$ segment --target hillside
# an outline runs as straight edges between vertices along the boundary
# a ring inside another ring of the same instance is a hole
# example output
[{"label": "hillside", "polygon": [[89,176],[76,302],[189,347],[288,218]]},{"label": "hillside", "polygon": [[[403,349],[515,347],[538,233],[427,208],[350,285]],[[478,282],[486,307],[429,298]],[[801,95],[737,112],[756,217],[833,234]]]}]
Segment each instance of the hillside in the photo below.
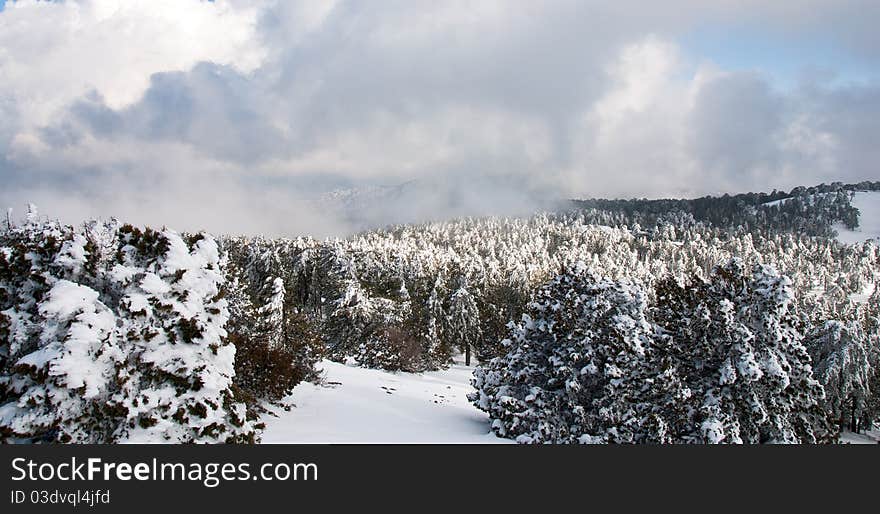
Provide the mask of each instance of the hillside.
[{"label": "hillside", "polygon": [[838,239],[843,242],[849,244],[854,244],[863,242],[869,240],[876,240],[880,239],[880,191],[860,191],[853,194],[852,205],[859,210],[860,214],[859,219],[859,226],[855,229],[849,229],[841,225],[835,225],[838,235]]}]

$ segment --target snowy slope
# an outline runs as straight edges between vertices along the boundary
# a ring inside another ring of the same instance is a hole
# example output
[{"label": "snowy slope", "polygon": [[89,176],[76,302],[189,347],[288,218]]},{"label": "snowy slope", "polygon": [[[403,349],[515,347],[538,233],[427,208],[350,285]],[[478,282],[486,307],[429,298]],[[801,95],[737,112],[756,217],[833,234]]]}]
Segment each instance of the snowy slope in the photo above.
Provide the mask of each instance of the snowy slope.
[{"label": "snowy slope", "polygon": [[868,192],[855,192],[852,202],[853,206],[859,209],[860,213],[859,220],[859,226],[855,231],[849,230],[842,226],[834,226],[838,233],[838,238],[841,242],[849,244],[861,243],[870,239],[876,239],[880,238],[880,191],[870,191]]},{"label": "snowy slope", "polygon": [[[790,200],[795,197],[789,197],[767,202],[761,204],[768,207],[782,205]],[[816,198],[822,198],[830,194],[837,194],[836,193],[819,193],[808,195],[806,196],[811,199]]]},{"label": "snowy slope", "polygon": [[763,203],[762,205],[769,207],[783,204],[792,198],[784,198],[782,199],[776,200],[768,202]]},{"label": "snowy slope", "polygon": [[469,384],[473,368],[457,364],[448,370],[418,374],[386,372],[324,361],[321,366],[326,372],[326,385],[318,386],[308,383],[298,385],[288,401],[295,405],[289,412],[275,408],[277,416],[265,415],[266,429],[262,436],[263,443],[511,443],[507,440],[498,438],[490,433],[488,416],[471,405],[464,396],[473,389]]}]

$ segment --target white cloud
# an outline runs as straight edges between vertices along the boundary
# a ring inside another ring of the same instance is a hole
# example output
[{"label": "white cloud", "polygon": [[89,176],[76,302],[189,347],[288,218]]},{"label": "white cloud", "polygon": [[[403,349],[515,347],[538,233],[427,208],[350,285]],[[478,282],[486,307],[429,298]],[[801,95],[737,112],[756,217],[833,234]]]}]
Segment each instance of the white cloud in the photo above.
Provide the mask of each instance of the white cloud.
[{"label": "white cloud", "polygon": [[97,91],[111,108],[121,108],[136,102],[146,89],[153,73],[188,69],[198,62],[207,61],[230,65],[245,73],[253,71],[261,64],[266,52],[254,36],[259,12],[256,8],[235,7],[226,0],[211,2],[167,0],[134,1],[88,0],[57,3],[34,0],[19,0],[8,4],[0,17],[0,81],[3,85],[0,95],[12,98],[21,110],[26,123],[38,126],[49,123],[58,110],[91,90]]},{"label": "white cloud", "polygon": [[673,43],[649,35],[644,40],[625,46],[608,68],[609,83],[607,90],[586,113],[580,126],[575,148],[576,157],[569,172],[571,188],[576,194],[593,196],[608,195],[656,195],[679,193],[686,177],[694,171],[694,166],[685,153],[684,117],[688,111],[691,93],[690,82],[680,77],[685,72],[679,50]]},{"label": "white cloud", "polygon": [[569,190],[587,196],[688,196],[715,193],[783,188],[826,181],[871,179],[874,175],[873,162],[865,157],[878,153],[865,137],[879,125],[869,119],[880,112],[880,87],[870,85],[841,88],[821,87],[810,81],[792,92],[774,89],[770,76],[749,71],[724,71],[709,63],[692,66],[673,42],[650,36],[622,48],[608,67],[607,90],[587,109],[575,128],[573,160],[563,174]]},{"label": "white cloud", "polygon": [[0,204],[52,203],[42,210],[74,221],[86,214],[120,215],[139,221],[213,230],[333,233],[341,222],[298,205],[313,190],[351,184],[393,184],[416,178],[432,184],[406,205],[390,204],[375,215],[384,220],[492,212],[529,208],[561,195],[644,196],[699,194],[729,190],[785,188],[807,182],[873,178],[879,151],[874,139],[880,120],[880,85],[833,86],[817,77],[784,92],[775,88],[772,70],[724,70],[693,48],[679,46],[679,37],[693,27],[713,23],[746,23],[788,38],[811,37],[851,46],[853,52],[869,58],[871,37],[858,17],[860,1],[812,2],[807,10],[788,3],[676,1],[672,3],[567,1],[541,2],[298,1],[192,0],[44,2],[21,0],[0,13],[0,175],[4,181]]}]

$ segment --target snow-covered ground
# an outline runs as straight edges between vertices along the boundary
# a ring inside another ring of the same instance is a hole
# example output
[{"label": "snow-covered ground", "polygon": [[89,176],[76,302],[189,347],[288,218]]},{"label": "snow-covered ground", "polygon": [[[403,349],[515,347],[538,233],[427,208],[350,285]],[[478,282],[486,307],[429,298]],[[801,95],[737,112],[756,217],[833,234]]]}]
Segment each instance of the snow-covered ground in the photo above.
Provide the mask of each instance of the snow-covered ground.
[{"label": "snow-covered ground", "polygon": [[325,386],[303,383],[296,387],[287,402],[294,404],[288,412],[279,408],[273,409],[277,417],[267,414],[263,420],[267,425],[261,439],[265,443],[513,443],[490,434],[488,416],[471,405],[465,395],[474,389],[468,384],[474,368],[457,363],[447,370],[417,374],[385,372],[325,361],[320,365],[326,371]]},{"label": "snow-covered ground", "polygon": [[860,210],[859,222],[859,226],[855,231],[849,230],[842,226],[834,226],[838,233],[838,238],[841,242],[849,244],[861,243],[870,239],[876,239],[880,238],[880,191],[871,191],[867,192],[855,192],[852,202],[852,205]]},{"label": "snow-covered ground", "polygon": [[876,286],[873,282],[865,286],[861,293],[853,294],[849,297],[854,301],[858,303],[866,303],[873,293]]},{"label": "snow-covered ground", "polygon": [[880,430],[871,430],[863,433],[843,432],[840,437],[840,442],[844,444],[880,444]]}]

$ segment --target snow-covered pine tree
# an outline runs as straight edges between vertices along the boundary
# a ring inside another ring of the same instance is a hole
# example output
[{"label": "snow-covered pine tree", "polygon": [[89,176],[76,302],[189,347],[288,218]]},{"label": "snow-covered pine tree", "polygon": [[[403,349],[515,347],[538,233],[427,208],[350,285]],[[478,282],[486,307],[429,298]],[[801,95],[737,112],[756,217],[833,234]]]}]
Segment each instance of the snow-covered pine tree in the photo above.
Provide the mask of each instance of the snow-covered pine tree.
[{"label": "snow-covered pine tree", "polygon": [[426,347],[427,369],[434,369],[447,367],[452,358],[452,347],[444,331],[445,325],[444,321],[447,315],[444,303],[447,294],[442,274],[437,275],[425,305],[426,319],[425,335]]},{"label": "snow-covered pine tree", "polygon": [[244,262],[239,261],[240,255],[229,252],[225,269],[226,277],[224,288],[228,307],[229,317],[226,328],[230,338],[234,337],[249,338],[252,334],[257,323],[257,309],[251,297],[247,275]]},{"label": "snow-covered pine tree", "polygon": [[472,350],[481,342],[482,333],[479,310],[475,298],[468,289],[466,277],[463,275],[459,277],[457,287],[449,299],[449,310],[443,332],[453,344],[457,346],[465,355],[465,365],[470,366]]},{"label": "snow-covered pine tree", "polygon": [[[314,381],[320,380],[321,374],[318,364],[325,354],[326,349],[314,322],[301,308],[293,306],[290,297],[288,297],[288,305],[285,309],[284,330],[289,345],[287,349],[291,357],[294,370],[293,376],[300,380]],[[297,384],[288,383],[290,389]]]},{"label": "snow-covered pine tree", "polygon": [[[270,277],[265,279],[255,299],[238,297],[241,293],[229,295],[234,302],[239,318],[229,323],[229,341],[235,346],[236,352],[234,384],[238,387],[251,409],[259,411],[264,400],[277,401],[287,395],[293,387],[304,378],[294,369],[294,358],[288,347],[288,340],[286,336],[284,310],[285,295],[283,279]],[[258,274],[252,271],[251,276]]]},{"label": "snow-covered pine tree", "polygon": [[323,335],[326,341],[329,358],[341,362],[348,356],[353,355],[381,324],[381,314],[375,306],[375,302],[363,288],[355,277],[347,280],[341,297],[333,300],[334,308],[323,324]]},{"label": "snow-covered pine tree", "polygon": [[228,255],[226,297],[229,301],[230,319],[227,325],[230,340],[237,347],[235,383],[248,399],[249,406],[259,411],[262,400],[275,401],[287,395],[299,381],[316,379],[320,376],[316,366],[323,354],[324,346],[318,335],[320,327],[321,301],[312,306],[310,279],[314,242],[307,239],[290,240],[286,239],[272,240],[257,236],[257,238],[224,238],[221,244]]},{"label": "snow-covered pine tree", "polygon": [[253,338],[259,341],[271,350],[278,350],[287,346],[287,339],[284,328],[285,287],[283,279],[279,277],[267,277],[260,295],[261,305],[257,311],[253,333]]},{"label": "snow-covered pine tree", "polygon": [[679,377],[691,392],[687,419],[675,422],[680,432],[673,438],[686,442],[699,440],[712,443],[815,442],[825,440],[831,431],[822,408],[824,394],[820,383],[813,377],[810,358],[802,342],[803,336],[797,331],[790,280],[769,266],[756,264],[750,271],[740,259],[734,259],[715,269],[708,282],[694,278],[685,287],[666,280],[657,289],[657,306],[652,312],[652,318],[673,341],[664,348],[665,358],[673,360]]},{"label": "snow-covered pine tree", "polygon": [[634,442],[642,439],[639,424],[645,406],[639,403],[640,380],[655,330],[646,319],[646,294],[636,284],[600,279],[578,265],[567,269],[536,292],[520,322],[513,327],[509,339],[502,341],[507,353],[475,369],[473,384],[477,391],[468,397],[475,405],[489,413],[495,433],[525,443],[552,443]]},{"label": "snow-covered pine tree", "polygon": [[858,431],[861,420],[872,417],[868,413],[871,394],[871,382],[874,372],[868,338],[859,323],[831,320],[813,328],[807,336],[805,343],[814,362],[814,375],[823,385],[825,392],[824,409],[841,430],[848,428],[853,431]]},{"label": "snow-covered pine tree", "polygon": [[521,316],[523,307],[529,302],[529,289],[524,283],[511,282],[498,284],[487,287],[477,304],[480,313],[481,327],[481,338],[476,348],[477,357],[482,361],[487,361],[504,353],[499,342],[506,338],[511,320],[517,319]]},{"label": "snow-covered pine tree", "polygon": [[869,379],[867,406],[864,418],[864,429],[874,429],[880,416],[880,287],[875,284],[875,288],[865,305],[864,316],[864,330],[867,337],[867,343],[869,350],[869,359],[872,365],[872,372]]}]

